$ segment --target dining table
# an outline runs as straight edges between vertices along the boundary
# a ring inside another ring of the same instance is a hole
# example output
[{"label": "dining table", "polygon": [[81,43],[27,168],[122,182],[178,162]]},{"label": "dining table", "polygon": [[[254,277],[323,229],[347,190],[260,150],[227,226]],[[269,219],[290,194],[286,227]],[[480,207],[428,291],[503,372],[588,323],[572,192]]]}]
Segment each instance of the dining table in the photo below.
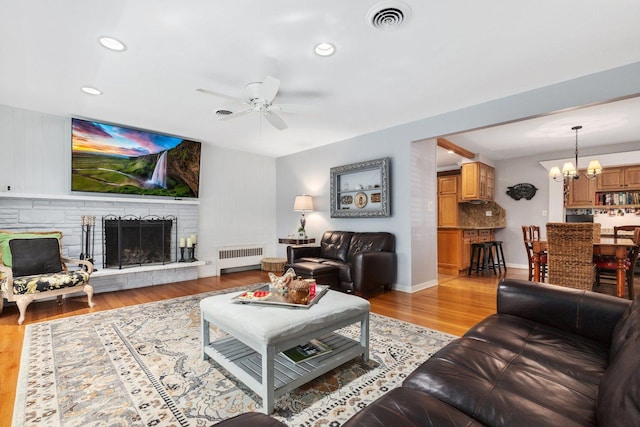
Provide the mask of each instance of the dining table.
[{"label": "dining table", "polygon": [[[633,239],[622,237],[602,237],[593,240],[593,251],[594,255],[606,255],[615,256],[617,262],[616,275],[616,295],[619,297],[624,297],[624,291],[626,279],[625,262],[628,258],[629,249],[637,246]],[[540,255],[546,252],[548,246],[546,241],[543,240],[533,241],[533,261],[534,271],[533,280],[540,283],[540,275],[541,271],[540,262]]]}]

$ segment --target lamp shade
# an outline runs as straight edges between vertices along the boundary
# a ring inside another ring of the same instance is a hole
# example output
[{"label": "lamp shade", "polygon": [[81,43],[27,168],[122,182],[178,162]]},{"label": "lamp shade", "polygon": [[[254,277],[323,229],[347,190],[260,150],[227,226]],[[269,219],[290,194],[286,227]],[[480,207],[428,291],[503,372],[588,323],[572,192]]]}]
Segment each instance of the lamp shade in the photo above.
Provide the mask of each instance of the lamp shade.
[{"label": "lamp shade", "polygon": [[602,167],[599,162],[598,160],[592,160],[591,162],[590,160],[587,170],[587,174],[592,175],[597,175],[601,173],[602,171]]},{"label": "lamp shade", "polygon": [[550,169],[549,174],[550,177],[558,177],[562,176],[562,174],[559,168],[560,167],[555,166]]},{"label": "lamp shade", "polygon": [[567,162],[563,164],[562,172],[564,176],[572,176],[577,174],[576,169],[573,164],[572,162]]},{"label": "lamp shade", "polygon": [[312,197],[308,195],[296,195],[293,210],[296,211],[313,211],[313,204]]}]

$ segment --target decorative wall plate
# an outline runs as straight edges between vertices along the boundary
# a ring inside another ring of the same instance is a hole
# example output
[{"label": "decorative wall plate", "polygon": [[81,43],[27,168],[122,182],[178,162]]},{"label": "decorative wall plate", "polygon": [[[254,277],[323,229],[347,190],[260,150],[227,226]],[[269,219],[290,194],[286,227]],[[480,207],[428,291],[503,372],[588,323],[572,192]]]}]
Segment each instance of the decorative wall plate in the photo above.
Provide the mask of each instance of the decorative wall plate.
[{"label": "decorative wall plate", "polygon": [[367,196],[364,192],[358,192],[354,197],[354,205],[358,208],[364,208],[367,204],[368,201]]},{"label": "decorative wall plate", "polygon": [[341,204],[343,205],[347,205],[352,204],[353,200],[353,197],[349,195],[347,195],[341,197]]},{"label": "decorative wall plate", "polygon": [[511,197],[516,200],[521,200],[519,199],[524,198],[527,200],[531,200],[535,195],[538,189],[533,185],[529,183],[522,183],[512,186],[508,187],[507,194]]}]

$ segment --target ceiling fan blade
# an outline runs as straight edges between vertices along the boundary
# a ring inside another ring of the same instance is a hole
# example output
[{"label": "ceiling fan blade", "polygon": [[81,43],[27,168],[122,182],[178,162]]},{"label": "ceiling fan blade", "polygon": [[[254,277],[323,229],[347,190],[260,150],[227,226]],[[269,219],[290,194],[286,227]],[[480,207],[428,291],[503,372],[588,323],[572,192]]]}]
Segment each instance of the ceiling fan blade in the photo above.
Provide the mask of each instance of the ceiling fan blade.
[{"label": "ceiling fan blade", "polygon": [[222,121],[224,121],[243,116],[250,113],[254,111],[254,110],[255,109],[252,108],[244,110],[228,115],[224,116],[219,119]]},{"label": "ceiling fan blade", "polygon": [[287,126],[283,119],[275,113],[269,110],[264,110],[263,113],[266,119],[275,127],[280,130],[284,130],[287,129]]},{"label": "ceiling fan blade", "polygon": [[210,95],[227,99],[241,103],[247,104],[245,100],[235,97],[221,93],[215,92],[207,89],[199,88],[196,91]]},{"label": "ceiling fan blade", "polygon": [[278,79],[268,76],[267,76],[260,86],[258,90],[258,97],[263,99],[270,103],[275,97],[278,91],[280,86],[280,82]]}]

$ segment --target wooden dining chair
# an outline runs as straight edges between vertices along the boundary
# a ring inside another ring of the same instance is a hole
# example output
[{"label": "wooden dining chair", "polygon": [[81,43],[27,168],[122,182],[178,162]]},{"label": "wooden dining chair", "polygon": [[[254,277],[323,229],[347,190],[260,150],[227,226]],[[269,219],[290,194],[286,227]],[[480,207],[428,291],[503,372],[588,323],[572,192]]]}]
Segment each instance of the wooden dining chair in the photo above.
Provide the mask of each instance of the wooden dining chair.
[{"label": "wooden dining chair", "polygon": [[[540,241],[540,227],[532,225],[522,225],[523,238],[528,260],[529,272],[529,281],[533,280],[534,271],[533,260],[533,241]],[[541,283],[545,281],[547,266],[547,255],[546,252],[540,255],[540,277]]]},{"label": "wooden dining chair", "polygon": [[[616,282],[617,278],[617,261],[615,256],[605,255],[594,256],[594,261],[596,268],[595,285],[600,286],[603,282],[610,283],[610,281]],[[635,295],[634,288],[635,267],[638,261],[640,253],[640,248],[637,246],[628,251],[624,266],[625,268],[625,281],[627,285],[627,290],[628,298],[633,300]],[[614,226],[614,237],[627,237],[619,234],[619,231],[633,231],[633,235],[628,237],[631,237],[636,245],[640,245],[640,225],[636,226],[632,225],[627,225],[623,226]]]},{"label": "wooden dining chair", "polygon": [[548,264],[548,277],[551,284],[585,290],[592,290],[594,281],[593,245],[594,237],[600,234],[600,224],[588,223],[547,223],[546,227],[548,246],[547,250]]}]

